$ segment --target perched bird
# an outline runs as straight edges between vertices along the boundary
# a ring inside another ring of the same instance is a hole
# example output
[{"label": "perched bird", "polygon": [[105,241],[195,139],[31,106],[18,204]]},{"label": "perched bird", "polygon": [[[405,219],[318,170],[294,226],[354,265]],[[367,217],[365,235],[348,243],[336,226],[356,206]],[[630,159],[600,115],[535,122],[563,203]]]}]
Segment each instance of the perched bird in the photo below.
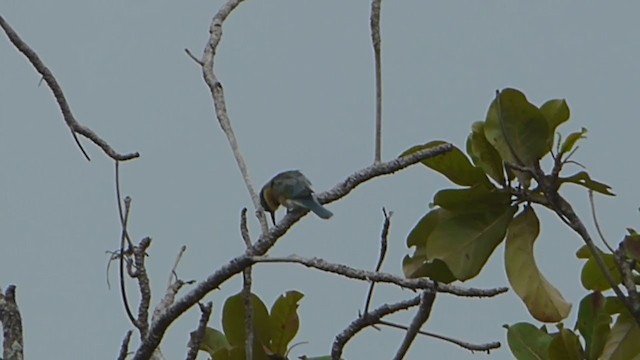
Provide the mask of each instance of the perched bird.
[{"label": "perched bird", "polygon": [[333,213],[321,205],[318,201],[311,187],[311,183],[299,170],[288,170],[280,173],[273,177],[268,183],[264,185],[260,193],[261,206],[270,213],[272,221],[275,226],[275,213],[278,207],[282,205],[290,211],[300,208],[308,209],[313,212],[321,218],[326,219],[331,217]]}]

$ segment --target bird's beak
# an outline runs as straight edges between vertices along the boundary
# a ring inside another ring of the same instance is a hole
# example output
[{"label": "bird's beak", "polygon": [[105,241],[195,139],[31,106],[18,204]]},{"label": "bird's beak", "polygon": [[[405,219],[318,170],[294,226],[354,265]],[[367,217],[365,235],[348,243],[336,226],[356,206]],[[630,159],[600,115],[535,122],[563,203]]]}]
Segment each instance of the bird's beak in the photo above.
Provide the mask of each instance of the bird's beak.
[{"label": "bird's beak", "polygon": [[274,226],[276,225],[275,212],[269,212],[271,216],[272,222]]}]

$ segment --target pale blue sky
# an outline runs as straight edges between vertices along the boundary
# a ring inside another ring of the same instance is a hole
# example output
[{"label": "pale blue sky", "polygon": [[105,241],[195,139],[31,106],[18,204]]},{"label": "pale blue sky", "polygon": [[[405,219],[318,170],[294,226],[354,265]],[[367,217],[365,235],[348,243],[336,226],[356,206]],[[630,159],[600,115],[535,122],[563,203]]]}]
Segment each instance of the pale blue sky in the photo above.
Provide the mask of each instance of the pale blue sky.
[{"label": "pale blue sky", "polygon": [[[120,152],[140,151],[141,158],[121,166],[123,191],[134,199],[130,230],[134,238],[153,237],[148,266],[153,281],[154,301],[161,295],[179,246],[188,246],[178,273],[182,278],[200,280],[244,249],[238,230],[240,208],[252,206],[226,141],[213,114],[212,103],[197,65],[184,54],[185,47],[201,55],[211,18],[221,1],[33,1],[1,0],[0,12],[57,76],[79,121],[95,130]],[[382,3],[382,32],[384,91],[384,159],[391,159],[412,145],[441,138],[463,147],[472,122],[483,119],[495,90],[509,86],[522,90],[537,105],[551,98],[567,98],[573,119],[559,129],[566,134],[586,126],[590,131],[575,158],[587,167],[595,179],[611,184],[618,197],[598,199],[603,229],[616,244],[627,227],[639,224],[635,138],[638,131],[638,95],[640,46],[637,2],[604,3],[562,2],[459,1],[437,2],[410,0]],[[112,162],[90,143],[83,141],[94,161],[87,163],[76,147],[51,94],[25,59],[0,35],[0,237],[0,287],[16,284],[25,330],[26,356],[31,359],[114,359],[129,324],[116,289],[108,290],[105,282],[106,250],[116,249],[119,235]],[[215,69],[226,90],[229,113],[256,187],[283,169],[300,168],[321,192],[372,161],[374,105],[372,52],[369,31],[369,1],[256,1],[246,1],[226,22]],[[298,254],[370,269],[376,264],[383,206],[394,211],[385,270],[400,274],[406,234],[426,210],[433,193],[449,184],[443,177],[418,167],[371,181],[329,207],[336,215],[328,222],[308,215],[270,253],[277,255]],[[270,305],[285,290],[296,289],[306,294],[300,306],[302,328],[295,341],[309,341],[294,351],[295,356],[328,354],[333,337],[354,319],[363,305],[367,286],[300,266],[260,265],[254,271],[254,291]],[[493,299],[463,299],[441,294],[424,329],[475,343],[502,341],[503,348],[491,354],[491,359],[510,359],[502,324],[531,320],[513,291]],[[585,293],[578,282],[581,263],[572,255],[582,242],[548,211],[541,211],[542,233],[536,248],[540,268],[575,306],[567,326],[573,326],[576,304]],[[345,359],[391,359],[404,333],[386,328],[381,332],[369,329],[348,344]],[[436,340],[418,337],[407,359],[438,358],[468,359],[487,358]],[[194,309],[171,327],[161,347],[168,359],[184,359],[188,333],[196,326],[199,313]],[[507,285],[500,246],[482,273],[467,285],[492,288]],[[241,289],[238,276],[206,299],[215,302],[211,325],[220,328],[220,309],[225,298]],[[575,187],[562,190],[589,224],[586,192]],[[414,294],[380,285],[373,303],[406,299]],[[412,312],[393,318],[407,324]],[[108,275],[114,284],[117,278],[114,266]],[[258,233],[257,223],[251,219],[252,236]]]}]

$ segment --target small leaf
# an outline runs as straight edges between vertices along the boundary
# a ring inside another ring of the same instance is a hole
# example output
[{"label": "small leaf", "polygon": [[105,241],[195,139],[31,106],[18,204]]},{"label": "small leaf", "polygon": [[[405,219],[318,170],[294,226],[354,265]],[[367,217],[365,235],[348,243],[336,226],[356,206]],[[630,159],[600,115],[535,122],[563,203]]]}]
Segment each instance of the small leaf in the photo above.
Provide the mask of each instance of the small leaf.
[{"label": "small leaf", "polygon": [[[206,327],[203,337],[200,343],[199,350],[207,352],[213,357],[216,352],[222,349],[229,351],[231,347],[224,334],[214,328]],[[193,338],[196,332],[195,331],[190,333],[190,337]]]},{"label": "small leaf", "polygon": [[630,235],[625,236],[622,245],[626,255],[630,258],[636,261],[640,261],[640,235],[634,232]]},{"label": "small leaf", "polygon": [[522,299],[531,315],[536,319],[542,322],[558,322],[567,317],[571,308],[571,304],[567,303],[557,289],[547,281],[545,277],[541,274],[535,262],[533,248],[533,244],[539,233],[539,221],[532,208],[528,207],[514,218],[509,226],[505,249],[505,265],[508,279],[516,294]]},{"label": "small leaf", "polygon": [[561,328],[559,332],[554,335],[549,347],[549,360],[583,360],[583,351],[578,337],[570,330]]},{"label": "small leaf", "polygon": [[451,272],[445,263],[438,259],[430,260],[429,262],[424,254],[419,254],[417,250],[413,257],[406,255],[403,260],[403,271],[406,278],[418,278],[425,277],[443,284],[448,284],[456,280],[455,276]]},{"label": "small leaf", "polygon": [[611,187],[605,184],[592,180],[587,172],[583,171],[569,177],[559,179],[561,183],[572,183],[577,184],[592,190],[599,193],[606,195],[615,196],[615,194],[609,191]]},{"label": "small leaf", "polygon": [[529,166],[533,165],[551,150],[553,135],[549,133],[549,127],[544,114],[534,105],[528,102],[524,94],[514,89],[506,88],[501,91],[491,104],[487,114],[484,130],[486,139],[497,151],[504,161],[514,164]]},{"label": "small leaf", "polygon": [[584,138],[586,138],[587,129],[583,127],[580,132],[576,132],[572,133],[568,136],[567,137],[561,146],[560,153],[560,154],[564,154],[569,152],[573,150],[574,147],[578,141]]},{"label": "small leaf", "polygon": [[436,209],[429,212],[419,220],[418,224],[412,229],[407,239],[407,247],[426,245],[426,240],[431,234],[438,223],[451,216],[451,213],[443,209]]},{"label": "small leaf", "polygon": [[622,360],[633,359],[640,354],[640,328],[633,318],[625,312],[620,314],[611,330],[607,341],[602,352],[601,359],[616,360]]},{"label": "small leaf", "polygon": [[507,336],[508,345],[515,358],[519,360],[535,360],[548,359],[548,349],[552,339],[550,335],[531,324],[527,323],[518,323],[508,327]]},{"label": "small leaf", "polygon": [[576,252],[576,257],[579,259],[588,259],[592,257],[591,253],[589,249],[586,245],[582,245]]},{"label": "small leaf", "polygon": [[[610,289],[611,286],[600,269],[595,259],[592,257],[587,260],[582,269],[581,278],[582,285],[585,289],[590,290],[604,291]],[[603,254],[601,255],[615,283],[620,285],[621,281],[621,275],[617,267],[614,255],[610,254]]]},{"label": "small leaf", "polygon": [[570,115],[570,111],[568,105],[564,99],[555,99],[545,102],[540,108],[540,110],[545,117],[549,128],[551,139],[553,139],[556,130],[559,125],[565,122],[569,119]]},{"label": "small leaf", "polygon": [[506,228],[517,208],[507,206],[502,209],[483,212],[455,212],[448,218],[438,223],[428,238],[425,251],[428,260],[440,259],[446,264],[456,278],[463,281],[471,278],[477,275],[499,243],[504,239]]},{"label": "small leaf", "polygon": [[474,164],[484,170],[484,172],[500,184],[505,184],[505,178],[502,158],[500,156],[493,146],[488,142],[485,136],[484,126],[484,122],[475,122],[472,126],[472,133],[468,136],[466,146],[467,154],[471,157]]},{"label": "small leaf", "polygon": [[[481,183],[487,183],[488,181],[483,171],[479,168],[473,166],[465,154],[454,146],[452,150],[442,155],[422,161],[422,164],[440,173],[456,184],[463,186],[472,186]],[[415,146],[402,153],[401,157],[411,154],[418,151],[434,147],[440,145],[447,143],[443,141],[433,141],[423,145]]]},{"label": "small leaf", "polygon": [[579,306],[578,317],[576,327],[585,340],[585,351],[588,359],[592,360],[598,359],[603,349],[606,340],[610,331],[611,316],[606,312],[605,307],[606,300],[600,292],[593,292],[582,299]]},{"label": "small leaf", "polygon": [[280,296],[275,302],[272,307],[270,315],[271,337],[271,349],[274,354],[278,355],[285,356],[288,349],[288,344],[295,336],[299,328],[299,320],[297,312],[298,306],[298,302],[302,299],[304,295],[297,291],[289,291],[285,294]]}]

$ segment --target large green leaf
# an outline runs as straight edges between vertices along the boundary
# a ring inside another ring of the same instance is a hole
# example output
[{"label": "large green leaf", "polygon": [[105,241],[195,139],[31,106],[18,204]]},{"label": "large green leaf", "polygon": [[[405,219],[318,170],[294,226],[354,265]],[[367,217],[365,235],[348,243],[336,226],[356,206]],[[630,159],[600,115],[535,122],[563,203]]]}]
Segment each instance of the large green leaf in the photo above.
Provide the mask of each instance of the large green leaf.
[{"label": "large green leaf", "polygon": [[619,315],[614,326],[612,328],[607,341],[605,345],[600,359],[607,360],[622,360],[633,359],[640,355],[640,329],[636,321],[626,312]]},{"label": "large green leaf", "polygon": [[451,216],[437,224],[427,239],[426,254],[428,260],[440,259],[446,264],[456,278],[463,281],[471,278],[477,275],[499,243],[504,239],[506,228],[517,208],[507,206],[499,210],[476,212],[453,212]]},{"label": "large green leaf", "polygon": [[485,136],[484,122],[475,122],[472,126],[472,133],[468,136],[466,146],[467,153],[472,159],[475,165],[479,166],[488,175],[500,184],[505,184],[505,178],[503,164],[503,160],[495,149],[487,140]]},{"label": "large green leaf", "polygon": [[534,257],[533,244],[539,233],[539,220],[531,207],[527,207],[524,211],[514,218],[509,226],[505,249],[505,266],[508,279],[516,294],[522,299],[531,315],[536,319],[542,322],[558,322],[567,317],[571,308],[571,304],[567,303],[557,289],[546,280],[537,267]]},{"label": "large green leaf", "polygon": [[[584,288],[588,290],[593,290],[604,291],[610,289],[611,286],[602,272],[596,261],[593,257],[590,257],[584,265],[581,274],[581,281]],[[621,275],[618,269],[614,255],[602,253],[601,256],[603,259],[608,270],[616,284],[621,284]]]},{"label": "large green leaf", "polygon": [[561,327],[558,333],[554,335],[549,347],[549,360],[583,360],[583,353],[579,339],[572,331]]},{"label": "large green leaf", "polygon": [[568,105],[564,99],[553,99],[555,100],[550,100],[544,103],[540,108],[541,113],[542,113],[547,121],[548,126],[549,130],[549,135],[548,140],[552,142],[548,144],[551,148],[555,132],[558,126],[568,120],[570,116],[570,111]]},{"label": "large green leaf", "polygon": [[610,331],[611,316],[607,312],[605,308],[606,298],[599,292],[593,292],[582,299],[579,306],[578,317],[576,327],[579,331],[585,340],[585,354],[587,360],[596,360],[602,352],[606,340]]},{"label": "large green leaf", "polygon": [[[470,186],[481,183],[487,183],[488,181],[482,169],[475,167],[461,150],[454,146],[452,150],[439,156],[421,161],[426,166],[440,173],[456,184],[463,186]],[[447,143],[443,141],[433,141],[423,145],[415,146],[402,153],[401,156],[405,156],[418,151],[434,147],[440,145]]]},{"label": "large green leaf", "polygon": [[[245,328],[245,309],[243,296],[242,292],[227,298],[223,307],[222,318],[222,324],[227,339],[232,346],[236,349],[242,349],[242,354],[244,354]],[[270,319],[267,308],[258,296],[251,294],[251,298],[253,314],[253,322],[254,342],[253,351],[254,359],[259,360],[266,360],[267,358],[263,347],[268,346],[271,338],[270,329]]]},{"label": "large green leaf", "polygon": [[552,338],[549,334],[528,323],[518,323],[508,327],[507,336],[507,341],[510,349],[515,358],[519,360],[543,360],[548,359],[548,351]]},{"label": "large green leaf", "polygon": [[549,126],[545,115],[534,105],[528,102],[524,94],[514,89],[506,88],[499,93],[490,106],[486,119],[484,130],[487,140],[497,151],[504,160],[510,163],[528,166],[533,165],[551,150],[553,135],[549,131]]},{"label": "large green leaf", "polygon": [[566,183],[572,183],[577,184],[594,191],[606,195],[615,196],[615,194],[610,191],[611,187],[603,183],[592,180],[587,172],[581,171],[572,176],[563,178],[562,176],[559,180],[561,184]]},{"label": "large green leaf", "polygon": [[303,298],[303,294],[297,291],[289,291],[285,294],[280,296],[274,303],[271,309],[270,317],[271,333],[271,351],[275,354],[282,356],[286,355],[289,343],[295,336],[299,328],[299,320],[297,312],[298,302]]},{"label": "large green leaf", "polygon": [[430,211],[420,219],[418,223],[411,231],[407,238],[407,247],[418,246],[422,246],[426,244],[426,240],[433,231],[435,227],[438,223],[451,216],[451,212],[441,209],[435,209]]},{"label": "large green leaf", "polygon": [[505,209],[510,203],[511,195],[505,191],[497,189],[491,185],[480,184],[470,188],[458,189],[446,189],[438,191],[435,195],[433,203],[447,210],[458,212],[478,212]]}]

